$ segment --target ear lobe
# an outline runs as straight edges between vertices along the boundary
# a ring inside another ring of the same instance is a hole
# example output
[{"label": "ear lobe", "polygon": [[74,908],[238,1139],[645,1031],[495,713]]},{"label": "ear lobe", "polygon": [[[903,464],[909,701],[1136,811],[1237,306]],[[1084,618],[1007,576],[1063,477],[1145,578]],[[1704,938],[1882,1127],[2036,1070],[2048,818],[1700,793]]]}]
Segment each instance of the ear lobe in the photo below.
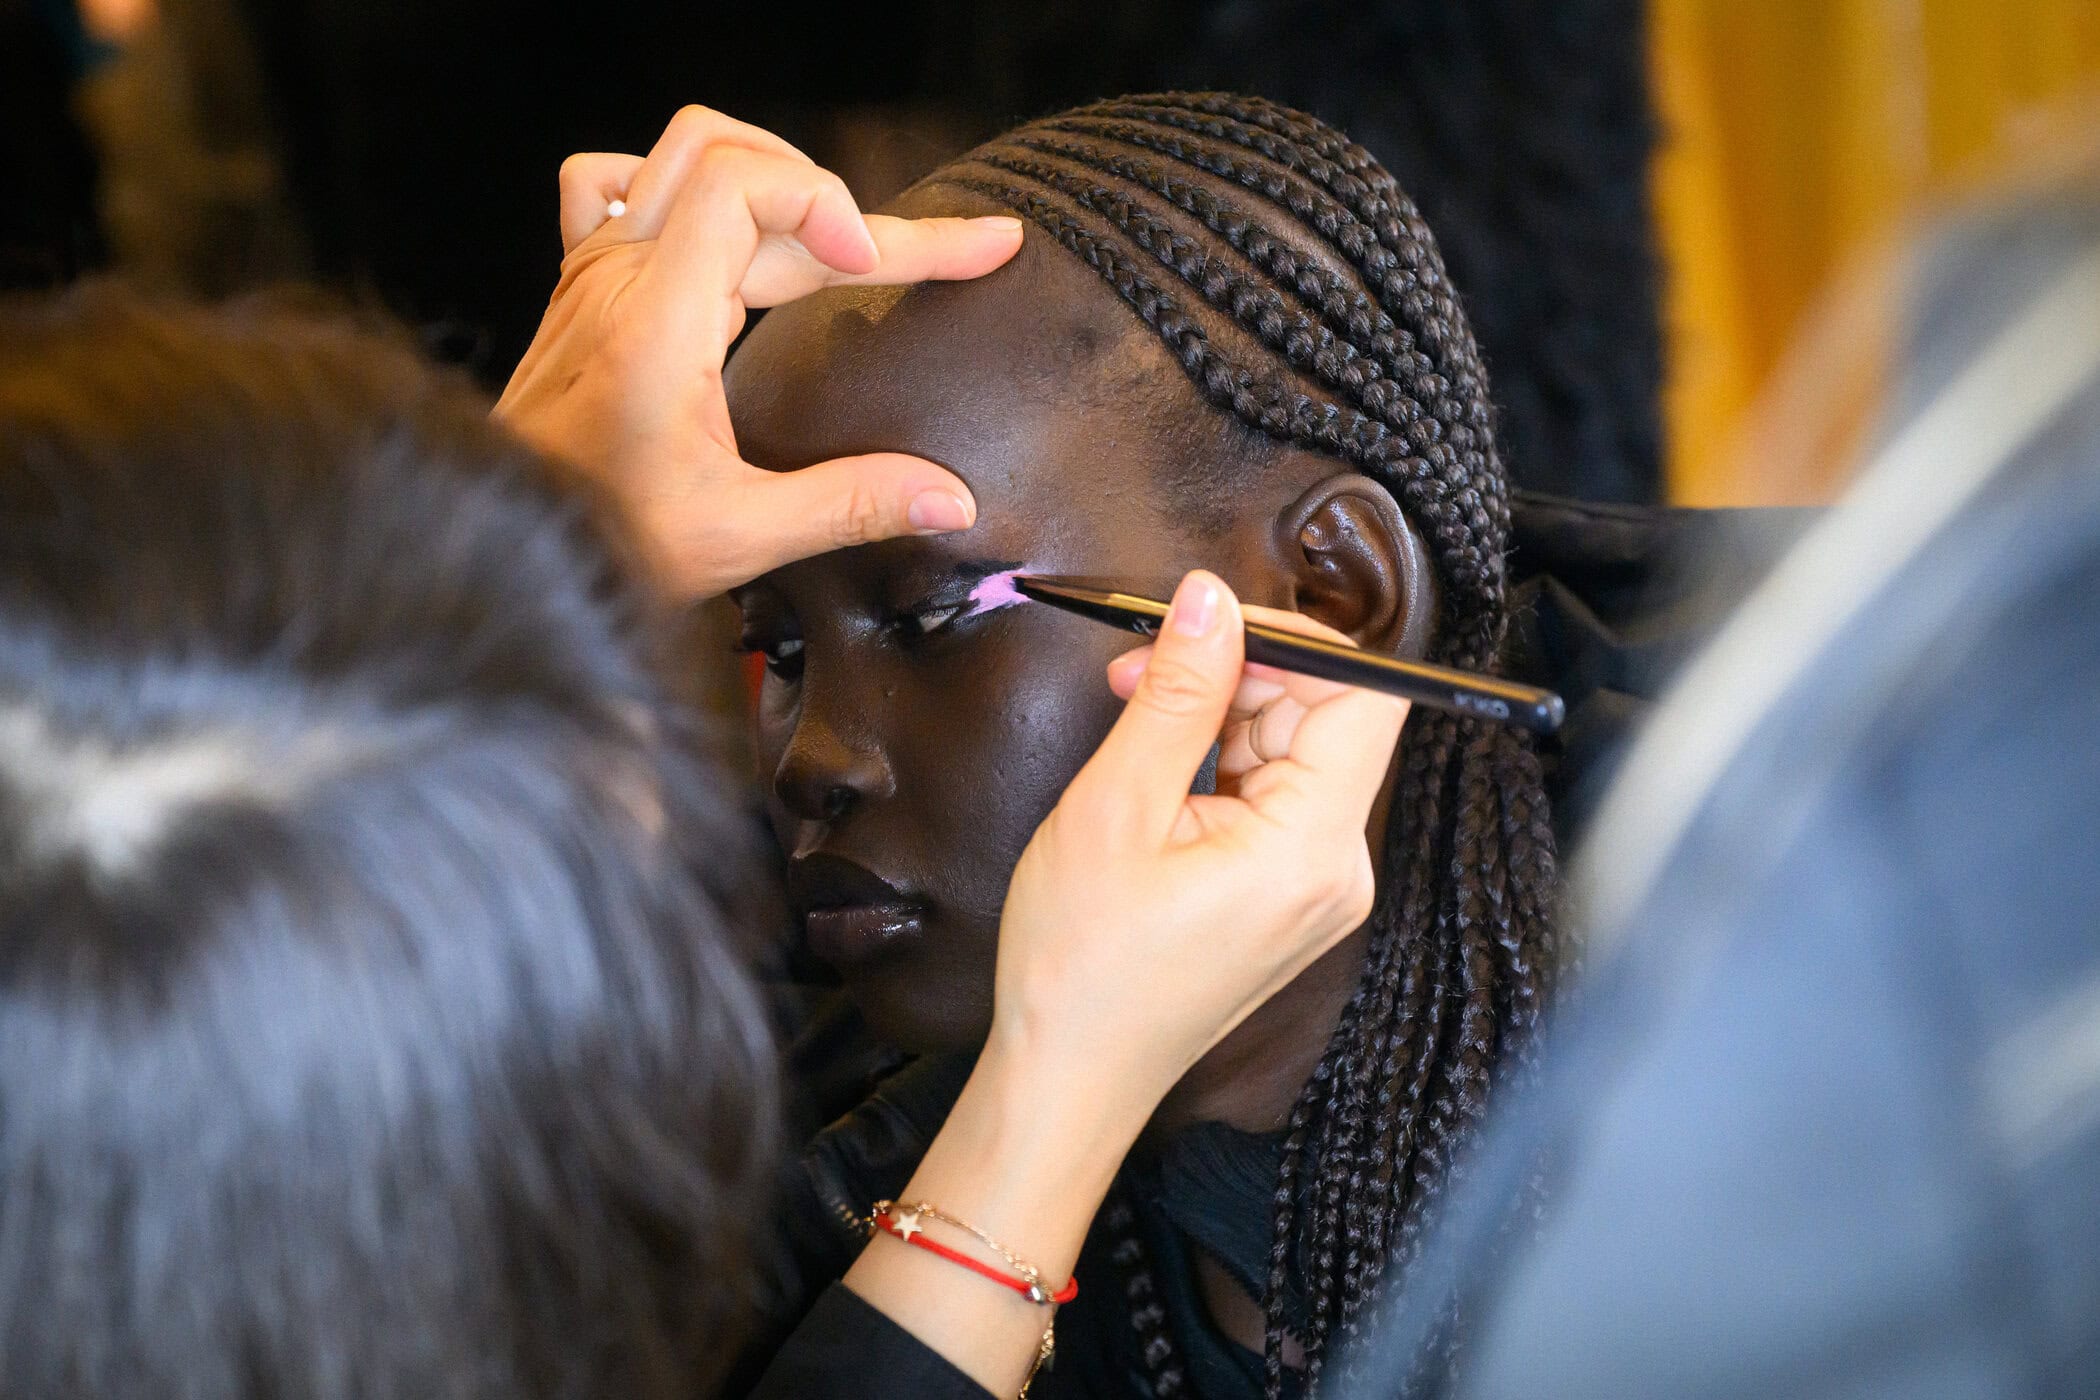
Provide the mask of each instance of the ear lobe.
[{"label": "ear lobe", "polygon": [[1349,635],[1367,650],[1410,658],[1426,657],[1435,638],[1439,592],[1425,543],[1388,491],[1370,478],[1354,473],[1321,479],[1299,497],[1278,520],[1278,544],[1293,575],[1295,608]]}]

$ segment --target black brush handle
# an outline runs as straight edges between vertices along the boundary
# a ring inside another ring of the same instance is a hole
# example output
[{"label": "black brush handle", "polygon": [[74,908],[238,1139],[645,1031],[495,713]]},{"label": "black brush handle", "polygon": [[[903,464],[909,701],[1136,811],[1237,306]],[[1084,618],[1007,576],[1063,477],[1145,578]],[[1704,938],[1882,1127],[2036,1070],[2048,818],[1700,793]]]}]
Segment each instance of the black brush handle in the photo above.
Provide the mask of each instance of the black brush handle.
[{"label": "black brush handle", "polygon": [[[1549,734],[1557,730],[1566,715],[1563,699],[1550,691],[1494,677],[1426,663],[1385,657],[1255,623],[1246,624],[1245,656],[1250,662],[1399,696],[1417,704]],[[1160,600],[1097,585],[1095,581],[1021,575],[1014,586],[1026,597],[1116,628],[1149,637],[1156,636],[1170,605]]]},{"label": "black brush handle", "polygon": [[1246,626],[1246,660],[1306,675],[1392,694],[1430,707],[1517,726],[1542,734],[1555,732],[1565,717],[1562,698],[1550,691],[1456,669],[1383,657],[1250,623]]}]

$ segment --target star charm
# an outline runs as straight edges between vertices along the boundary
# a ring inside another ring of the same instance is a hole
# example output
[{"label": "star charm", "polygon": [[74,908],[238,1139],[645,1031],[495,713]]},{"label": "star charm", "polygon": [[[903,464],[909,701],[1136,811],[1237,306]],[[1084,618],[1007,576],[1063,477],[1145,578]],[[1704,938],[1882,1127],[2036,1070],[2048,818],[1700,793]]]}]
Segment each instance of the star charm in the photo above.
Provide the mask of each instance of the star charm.
[{"label": "star charm", "polygon": [[916,1209],[899,1214],[895,1219],[896,1232],[902,1240],[909,1241],[920,1229],[921,1212]]}]

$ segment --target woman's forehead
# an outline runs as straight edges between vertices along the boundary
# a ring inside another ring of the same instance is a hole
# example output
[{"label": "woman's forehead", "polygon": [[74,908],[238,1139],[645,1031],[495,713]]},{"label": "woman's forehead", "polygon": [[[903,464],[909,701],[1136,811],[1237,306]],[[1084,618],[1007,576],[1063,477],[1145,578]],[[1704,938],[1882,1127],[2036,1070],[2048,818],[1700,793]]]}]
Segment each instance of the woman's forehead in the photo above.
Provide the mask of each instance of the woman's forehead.
[{"label": "woman's forehead", "polygon": [[926,284],[910,288],[837,289],[773,310],[748,336],[725,372],[728,402],[740,449],[757,466],[784,471],[831,457],[877,451],[910,451],[939,461],[964,475],[1012,464],[1016,456],[1105,441],[1154,459],[1186,448],[1172,428],[1207,409],[1162,344],[1120,307],[1111,291],[1054,247],[1025,249],[1015,263],[973,283]]}]

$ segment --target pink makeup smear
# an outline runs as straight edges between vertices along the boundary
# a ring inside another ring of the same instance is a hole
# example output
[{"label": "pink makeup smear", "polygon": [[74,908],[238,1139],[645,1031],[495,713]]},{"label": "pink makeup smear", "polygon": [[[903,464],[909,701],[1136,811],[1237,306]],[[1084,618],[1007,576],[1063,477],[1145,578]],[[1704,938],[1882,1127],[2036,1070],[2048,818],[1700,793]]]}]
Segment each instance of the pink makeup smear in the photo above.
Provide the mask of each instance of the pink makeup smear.
[{"label": "pink makeup smear", "polygon": [[1031,601],[1016,589],[1013,580],[1021,570],[1015,569],[988,575],[978,583],[968,596],[969,611],[965,616],[975,616],[998,609]]}]

